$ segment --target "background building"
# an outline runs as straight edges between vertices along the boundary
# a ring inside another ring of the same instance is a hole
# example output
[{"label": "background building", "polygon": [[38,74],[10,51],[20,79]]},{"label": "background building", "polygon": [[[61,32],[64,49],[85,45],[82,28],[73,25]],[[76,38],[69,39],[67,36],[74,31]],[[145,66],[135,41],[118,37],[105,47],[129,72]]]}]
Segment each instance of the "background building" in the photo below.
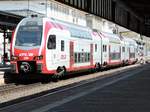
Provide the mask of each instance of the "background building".
[{"label": "background building", "polygon": [[24,16],[29,16],[33,14],[37,14],[39,16],[44,16],[51,17],[76,24],[84,26],[92,27],[90,28],[95,29],[102,31],[108,32],[112,32],[114,24],[110,22],[99,17],[93,16],[95,15],[90,15],[84,12],[66,5],[60,3],[53,0],[10,0],[1,0],[0,3],[0,10],[7,11],[7,12],[16,14]]}]

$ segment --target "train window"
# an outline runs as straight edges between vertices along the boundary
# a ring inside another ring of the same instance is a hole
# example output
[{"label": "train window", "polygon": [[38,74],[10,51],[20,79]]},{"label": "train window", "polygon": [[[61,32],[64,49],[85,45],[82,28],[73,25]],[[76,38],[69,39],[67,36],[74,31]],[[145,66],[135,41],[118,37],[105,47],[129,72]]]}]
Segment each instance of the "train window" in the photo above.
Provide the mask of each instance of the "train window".
[{"label": "train window", "polygon": [[83,60],[82,59],[83,57],[81,52],[80,55],[80,62],[81,64]]},{"label": "train window", "polygon": [[75,63],[83,63],[91,61],[90,60],[90,53],[84,52],[86,53],[74,53],[74,57]]},{"label": "train window", "polygon": [[56,35],[49,35],[49,37],[47,47],[49,49],[56,49]]},{"label": "train window", "polygon": [[83,54],[82,62],[85,62],[85,53],[81,53]]},{"label": "train window", "polygon": [[84,61],[85,56],[84,53],[81,53],[81,62],[85,62]]},{"label": "train window", "polygon": [[86,62],[86,53],[84,53],[84,62]]},{"label": "train window", "polygon": [[62,41],[61,39],[61,51],[64,51],[65,46],[63,45],[65,44],[63,39]]},{"label": "train window", "polygon": [[112,60],[116,60],[120,59],[121,56],[120,53],[111,53],[110,56]]},{"label": "train window", "polygon": [[105,52],[105,46],[103,44],[103,52]]},{"label": "train window", "polygon": [[105,45],[105,52],[107,52],[107,45]]},{"label": "train window", "polygon": [[80,53],[79,52],[78,55],[78,63],[82,62],[80,61],[81,57]]},{"label": "train window", "polygon": [[88,53],[88,63],[90,60],[90,53]]},{"label": "train window", "polygon": [[95,52],[97,52],[97,44],[95,44]]},{"label": "train window", "polygon": [[122,52],[125,52],[125,47],[122,47]]},{"label": "train window", "polygon": [[103,45],[103,52],[107,52],[107,45]]},{"label": "train window", "polygon": [[77,28],[72,27],[68,27],[69,31],[70,30],[72,38],[73,37],[87,39],[91,39],[91,36],[89,32],[85,30],[81,30],[80,28],[80,30]]},{"label": "train window", "polygon": [[85,53],[85,62],[87,62],[87,53]]},{"label": "train window", "polygon": [[74,54],[75,57],[74,58],[76,64],[78,61],[78,57],[77,53]]}]

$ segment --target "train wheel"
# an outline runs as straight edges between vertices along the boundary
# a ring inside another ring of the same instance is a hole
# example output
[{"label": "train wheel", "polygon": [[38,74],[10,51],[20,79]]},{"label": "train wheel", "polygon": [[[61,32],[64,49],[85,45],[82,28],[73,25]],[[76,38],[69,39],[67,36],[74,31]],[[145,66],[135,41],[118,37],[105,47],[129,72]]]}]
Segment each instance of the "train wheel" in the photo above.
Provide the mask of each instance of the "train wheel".
[{"label": "train wheel", "polygon": [[59,67],[57,70],[57,73],[59,77],[59,79],[63,78],[66,74],[66,70],[65,66],[61,66],[63,67]]},{"label": "train wheel", "polygon": [[95,66],[95,72],[99,72],[101,69],[101,67],[99,63],[96,63]]},{"label": "train wheel", "polygon": [[58,72],[52,76],[52,80],[56,82],[57,81],[60,79],[62,79],[66,74],[66,70],[65,66],[60,66],[62,67],[59,66],[56,71]]},{"label": "train wheel", "polygon": [[125,66],[125,61],[123,60],[121,65],[122,67]]}]

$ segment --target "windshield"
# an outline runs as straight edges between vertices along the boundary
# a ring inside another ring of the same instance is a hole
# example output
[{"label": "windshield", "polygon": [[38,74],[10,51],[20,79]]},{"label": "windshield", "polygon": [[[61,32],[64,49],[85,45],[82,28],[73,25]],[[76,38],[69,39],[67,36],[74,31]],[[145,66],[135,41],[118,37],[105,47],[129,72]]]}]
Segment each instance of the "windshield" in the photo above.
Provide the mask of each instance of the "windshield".
[{"label": "windshield", "polygon": [[32,25],[27,26],[29,25],[27,25],[23,25],[25,26],[20,26],[17,33],[16,37],[16,41],[15,45],[18,46],[40,46],[42,37],[42,26]]}]

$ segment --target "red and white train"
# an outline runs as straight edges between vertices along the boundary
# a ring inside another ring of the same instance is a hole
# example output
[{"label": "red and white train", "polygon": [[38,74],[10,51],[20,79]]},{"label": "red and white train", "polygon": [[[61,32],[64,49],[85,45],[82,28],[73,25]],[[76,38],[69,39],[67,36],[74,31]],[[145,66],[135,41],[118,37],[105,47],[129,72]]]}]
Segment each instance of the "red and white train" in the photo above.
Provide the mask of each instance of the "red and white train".
[{"label": "red and white train", "polygon": [[[136,53],[137,45],[135,41],[131,39],[127,38],[121,38],[115,34],[111,34],[102,32],[93,31],[86,27],[80,26],[50,18],[29,17],[22,20],[18,25],[13,35],[11,46],[11,60],[12,70],[10,76],[12,77],[17,77],[24,76],[24,74],[27,74],[26,76],[30,76],[28,74],[40,74],[46,76],[50,76],[55,75],[61,73],[92,69],[96,69],[98,70],[104,67],[115,66],[135,63],[138,58]],[[8,79],[7,75],[4,76],[6,80]]]}]

